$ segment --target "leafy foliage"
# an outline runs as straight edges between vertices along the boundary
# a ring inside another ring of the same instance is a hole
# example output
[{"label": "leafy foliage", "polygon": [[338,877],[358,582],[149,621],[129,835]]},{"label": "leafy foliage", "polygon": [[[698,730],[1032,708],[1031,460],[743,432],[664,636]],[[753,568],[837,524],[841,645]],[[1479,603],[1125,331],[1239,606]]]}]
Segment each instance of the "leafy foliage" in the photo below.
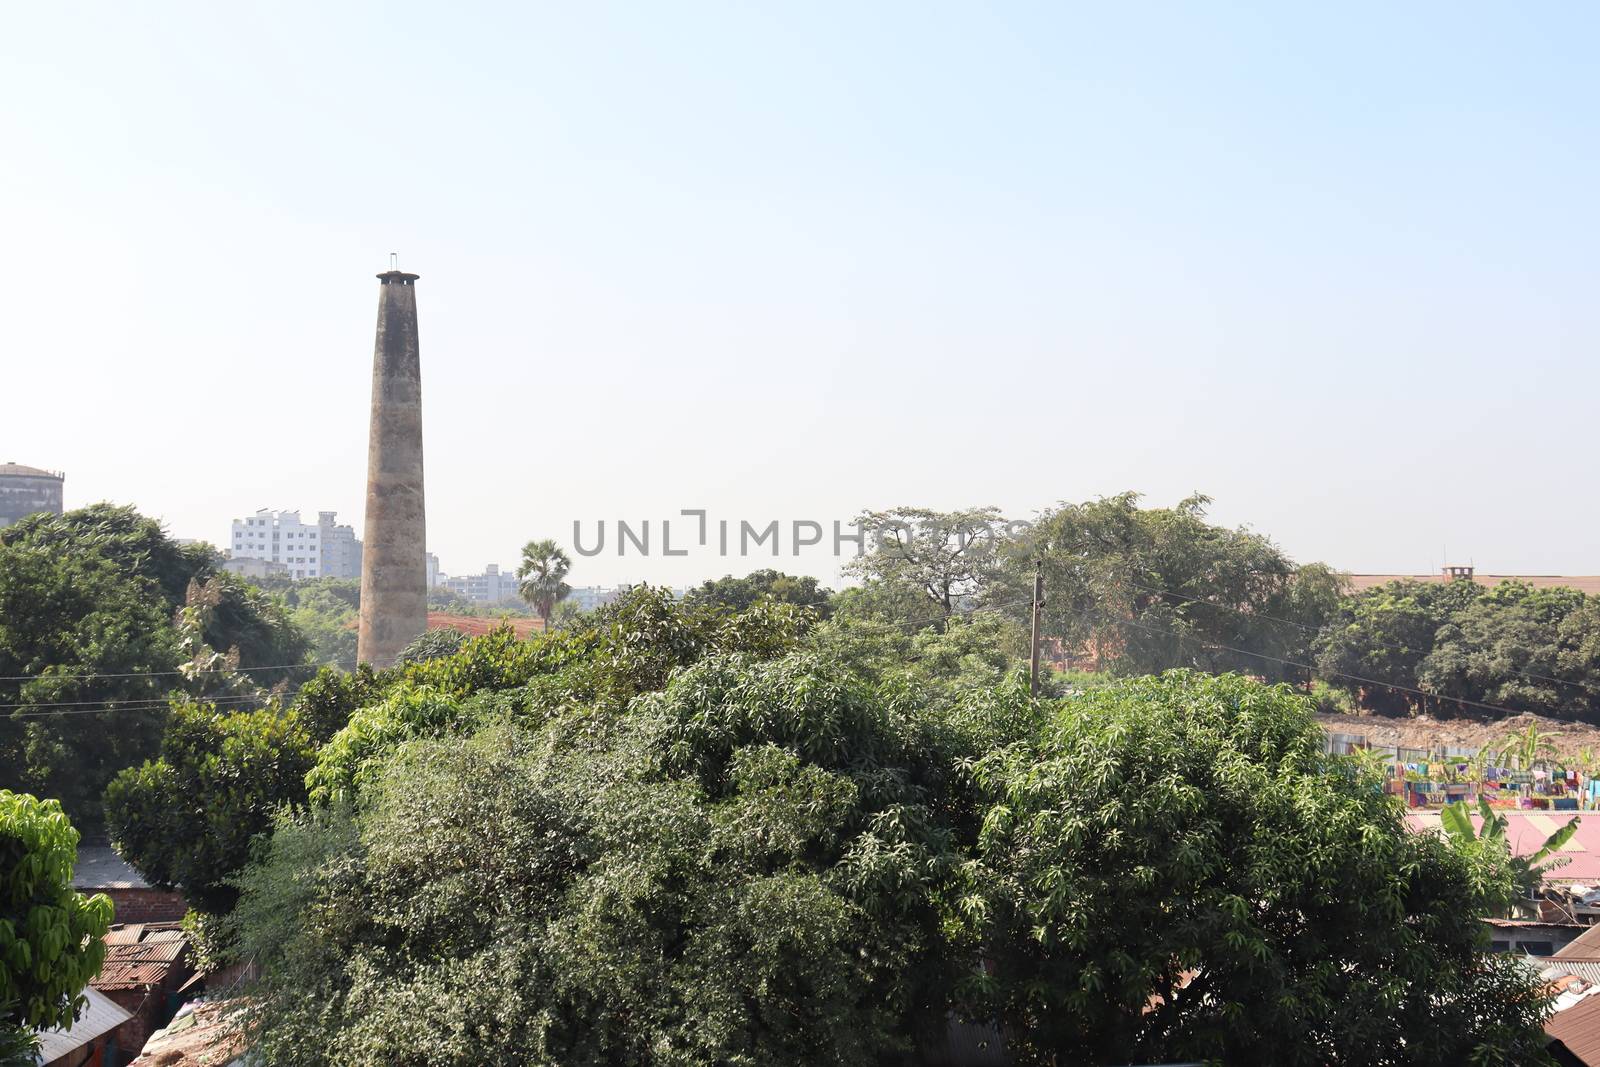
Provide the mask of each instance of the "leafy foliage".
[{"label": "leafy foliage", "polygon": [[305,779],[314,759],[311,740],[296,714],[275,709],[227,713],[208,705],[176,705],[162,743],[160,759],[122,772],[106,791],[108,829],[119,852],[154,884],[167,888],[181,887],[192,905],[204,911],[224,912],[233,905],[237,891],[227,882],[249,859],[252,838],[269,830],[278,807],[305,800]]},{"label": "leafy foliage", "polygon": [[252,1022],[265,1063],[383,1064],[427,1048],[429,1063],[748,1064],[895,1062],[938,1040],[949,1012],[1000,1021],[1019,1062],[1120,1062],[1214,1056],[1227,1062],[1379,1063],[1533,1062],[1545,1003],[1532,978],[1483,954],[1476,917],[1509,902],[1515,877],[1504,851],[1406,832],[1394,803],[1354,762],[1324,755],[1306,700],[1240,677],[1191,675],[1075,687],[1055,702],[1032,701],[1014,663],[1015,624],[987,613],[921,635],[852,615],[815,627],[808,611],[764,599],[734,618],[643,588],[574,629],[519,642],[505,630],[468,642],[460,652],[380,676],[381,699],[362,705],[319,754],[310,809],[280,814],[270,846],[236,881],[243,893],[228,924],[240,952],[265,965]]},{"label": "leafy foliage", "polygon": [[1002,534],[1000,512],[992,507],[971,508],[952,512],[940,512],[922,508],[901,507],[888,510],[864,512],[857,520],[872,544],[869,551],[853,560],[845,568],[847,572],[897,591],[900,597],[920,603],[924,613],[940,620],[971,604],[995,576]]},{"label": "leafy foliage", "polygon": [[1502,856],[1454,849],[1439,836],[1409,833],[1397,804],[1368,779],[1325,757],[1304,698],[1237,678],[1172,673],[1091,690],[1066,702],[1034,742],[991,753],[977,768],[989,801],[981,843],[984,880],[974,887],[994,975],[975,981],[975,1002],[1006,1019],[1023,1062],[1140,1062],[1184,1058],[1238,1063],[1327,1064],[1534,1062],[1541,1056],[1543,1000],[1532,979],[1484,955],[1478,916],[1504,907],[1512,886]]},{"label": "leafy foliage", "polygon": [[358,630],[356,624],[359,612],[360,584],[358,579],[323,578],[307,581],[287,582],[282,595],[293,623],[310,643],[312,659],[317,663],[334,665],[349,672],[356,668]]},{"label": "leafy foliage", "polygon": [[399,654],[398,663],[404,665],[454,655],[460,651],[468,639],[468,635],[459,630],[448,628],[435,628],[426,631],[415,639]]},{"label": "leafy foliage", "polygon": [[249,690],[300,680],[307,646],[280,603],[216,568],[214,554],[202,546],[178,546],[154,522],[127,508],[98,505],[57,516],[38,514],[0,531],[0,680],[0,696],[0,780],[60,799],[71,817],[87,829],[99,828],[101,792],[116,772],[154,756],[166,720],[165,696],[174,690],[200,696],[214,689],[224,674],[247,673]]},{"label": "leafy foliage", "polygon": [[533,606],[547,627],[557,604],[568,596],[572,590],[564,580],[572,567],[570,557],[550,539],[527,542],[522,551],[522,559],[517,571],[520,592],[524,600]]},{"label": "leafy foliage", "polygon": [[99,971],[105,955],[104,937],[114,916],[111,901],[104,894],[86,898],[71,888],[79,836],[57,801],[40,801],[31,796],[0,789],[0,1004],[9,1007],[4,1022],[21,1028],[44,1029],[70,1025],[86,1002],[81,992]]},{"label": "leafy foliage", "polygon": [[704,605],[724,609],[735,614],[747,611],[759,601],[765,600],[812,609],[824,620],[830,614],[832,594],[812,576],[793,576],[771,569],[760,569],[742,577],[726,576],[720,579],[709,580],[690,592],[686,599],[692,605]]},{"label": "leafy foliage", "polygon": [[[1441,810],[1441,824],[1447,835],[1462,849],[1480,846],[1493,850],[1490,861],[1509,866],[1514,884],[1514,904],[1523,904],[1532,899],[1549,872],[1569,861],[1556,853],[1577,833],[1581,818],[1574,816],[1547,837],[1538,850],[1526,856],[1515,856],[1509,837],[1509,822],[1505,815],[1494,810],[1485,797],[1479,797],[1480,828],[1474,828],[1465,801],[1458,801]],[[1507,908],[1505,913],[1510,915],[1515,908]]]},{"label": "leafy foliage", "polygon": [[1306,680],[1306,671],[1290,664],[1311,662],[1311,645],[1321,625],[1337,606],[1340,579],[1322,565],[1297,566],[1268,539],[1254,532],[1217,527],[1204,520],[1209,498],[1196,494],[1169,509],[1138,507],[1138,494],[1125,494],[1048,511],[1026,535],[1005,549],[1006,564],[988,596],[1023,617],[1030,599],[1034,560],[1042,561],[1047,594],[1046,631],[1087,662],[1128,676],[1185,666],[1210,672],[1242,671],[1271,680]]},{"label": "leafy foliage", "polygon": [[[1381,712],[1450,714],[1489,706],[1569,718],[1600,719],[1600,606],[1574,589],[1535,589],[1524,583],[1506,582],[1489,589],[1467,580],[1433,583],[1404,580],[1369,589],[1346,600],[1319,641],[1319,668],[1354,677],[1330,680],[1357,695],[1368,706]],[[1357,680],[1368,679],[1419,691],[1413,692]]]},{"label": "leafy foliage", "polygon": [[[396,689],[380,713],[361,712],[326,751],[318,775],[335,766],[358,767],[353,804],[280,825],[268,860],[247,872],[237,922],[246,951],[267,963],[257,1033],[267,1063],[386,1063],[424,1046],[432,1063],[868,1064],[910,1048],[914,1018],[939,1018],[938,990],[954,971],[942,940],[937,889],[951,869],[950,840],[927,805],[944,772],[913,724],[885,712],[864,684],[802,652],[764,661],[715,645],[738,643],[727,629],[705,632],[704,655],[597,733],[583,708],[569,707],[538,716],[512,690],[455,697],[439,686]],[[655,661],[626,636],[627,609],[589,653],[624,674]],[[690,620],[654,619],[663,654],[672,656]],[[364,758],[329,757],[360,747]]]}]

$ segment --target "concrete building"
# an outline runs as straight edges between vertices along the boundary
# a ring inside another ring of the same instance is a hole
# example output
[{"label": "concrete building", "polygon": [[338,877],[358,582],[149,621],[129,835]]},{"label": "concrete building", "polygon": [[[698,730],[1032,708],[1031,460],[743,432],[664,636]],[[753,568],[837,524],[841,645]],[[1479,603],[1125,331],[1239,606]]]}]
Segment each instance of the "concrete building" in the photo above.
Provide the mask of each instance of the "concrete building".
[{"label": "concrete building", "polygon": [[[279,572],[292,579],[359,576],[362,546],[350,525],[336,525],[336,512],[319,511],[317,524],[303,523],[299,511],[270,511],[263,508],[248,518],[233,520],[228,550],[230,569],[249,577],[262,577]],[[283,565],[284,571],[252,568],[247,559]]]},{"label": "concrete building", "polygon": [[612,602],[620,595],[620,589],[596,586],[575,587],[563,603],[571,604],[579,611],[587,612]]},{"label": "concrete building", "polygon": [[438,557],[432,552],[425,553],[426,579],[427,588],[431,590],[440,586],[442,576]]},{"label": "concrete building", "polygon": [[63,511],[63,496],[64,474],[8,462],[0,465],[0,529],[35,513],[44,512],[59,516]]},{"label": "concrete building", "polygon": [[415,286],[418,275],[392,269],[379,275],[380,295],[373,364],[358,660],[379,668],[388,667],[427,626],[427,592],[425,500],[419,346]]},{"label": "concrete building", "polygon": [[336,513],[331,511],[319,512],[318,526],[322,534],[323,550],[322,577],[359,579],[362,572],[363,542],[356,537],[352,525],[335,523]]},{"label": "concrete building", "polygon": [[519,581],[513,571],[502,571],[497,564],[487,564],[482,574],[456,577],[442,576],[440,580],[442,587],[471,602],[491,604],[521,598],[518,591]]},{"label": "concrete building", "polygon": [[228,572],[250,580],[260,580],[270,578],[290,578],[290,572],[288,566],[280,562],[244,557],[237,558],[225,557],[219,567]]}]

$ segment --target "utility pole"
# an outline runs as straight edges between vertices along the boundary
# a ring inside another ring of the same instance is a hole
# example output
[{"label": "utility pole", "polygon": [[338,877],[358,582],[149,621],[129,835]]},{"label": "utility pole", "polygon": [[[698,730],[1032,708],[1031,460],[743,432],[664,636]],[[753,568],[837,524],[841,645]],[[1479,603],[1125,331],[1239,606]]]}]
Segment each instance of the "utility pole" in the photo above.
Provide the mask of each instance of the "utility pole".
[{"label": "utility pole", "polygon": [[1041,636],[1040,632],[1042,609],[1044,602],[1044,579],[1042,571],[1042,559],[1036,561],[1036,568],[1032,606],[1031,660],[1030,671],[1030,696],[1037,698],[1039,689],[1040,646]]}]

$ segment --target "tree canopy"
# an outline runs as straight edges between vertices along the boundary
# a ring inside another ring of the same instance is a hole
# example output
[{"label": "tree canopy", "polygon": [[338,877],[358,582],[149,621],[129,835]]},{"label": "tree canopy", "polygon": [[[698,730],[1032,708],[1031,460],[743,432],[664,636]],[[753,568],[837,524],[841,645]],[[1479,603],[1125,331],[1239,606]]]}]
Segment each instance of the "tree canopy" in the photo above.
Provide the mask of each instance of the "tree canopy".
[{"label": "tree canopy", "polygon": [[1063,702],[1038,736],[983,757],[976,770],[987,802],[980,851],[982,876],[973,889],[993,972],[974,982],[976,1002],[1005,1018],[1022,1062],[1147,1062],[1191,1058],[1241,1064],[1431,1064],[1537,1062],[1542,1048],[1543,996],[1511,960],[1485,955],[1480,917],[1504,906],[1513,888],[1505,852],[1459,850],[1438,835],[1410,833],[1397,803],[1347,761],[1325,755],[1305,698],[1242,678],[1178,672],[1094,689]]},{"label": "tree canopy", "polygon": [[988,614],[909,636],[875,619],[843,618],[818,626],[809,610],[766,600],[733,617],[644,588],[590,617],[588,627],[517,641],[505,630],[467,642],[460,652],[371,677],[360,706],[317,756],[307,808],[281,812],[256,860],[234,880],[242,894],[228,921],[236,952],[263,965],[251,1023],[264,1064],[388,1064],[426,1047],[429,1063],[670,1064],[882,1064],[939,1044],[949,1016],[998,1021],[1018,1062],[1129,1062],[1214,1057],[1233,1063],[1438,1064],[1535,1056],[1544,1000],[1532,977],[1485,955],[1477,917],[1503,905],[1514,879],[1503,851],[1407,832],[1398,807],[1349,761],[1324,755],[1305,698],[1243,677],[1175,673],[1032,701],[1014,660],[1015,624]]},{"label": "tree canopy", "polygon": [[118,771],[154,755],[165,723],[165,696],[172,692],[203,692],[213,678],[197,664],[213,662],[219,672],[247,671],[251,684],[264,688],[303,679],[307,645],[280,602],[217,569],[214,554],[203,546],[180,546],[165,535],[158,524],[128,508],[98,505],[57,516],[38,514],[0,531],[0,780],[61,801],[69,814],[85,828],[98,828],[103,788]]},{"label": "tree canopy", "polygon": [[831,611],[831,593],[812,576],[793,576],[770,568],[757,570],[743,577],[726,576],[720,579],[709,580],[689,592],[687,599],[691,602],[723,608],[736,614],[747,610],[762,599],[814,609],[820,617],[827,618]]},{"label": "tree canopy", "polygon": [[103,894],[87,898],[71,889],[79,837],[58,802],[0,789],[0,1030],[31,1030],[70,1026],[85,1003],[82,991],[101,968],[105,953],[104,937],[112,920],[112,902]]}]

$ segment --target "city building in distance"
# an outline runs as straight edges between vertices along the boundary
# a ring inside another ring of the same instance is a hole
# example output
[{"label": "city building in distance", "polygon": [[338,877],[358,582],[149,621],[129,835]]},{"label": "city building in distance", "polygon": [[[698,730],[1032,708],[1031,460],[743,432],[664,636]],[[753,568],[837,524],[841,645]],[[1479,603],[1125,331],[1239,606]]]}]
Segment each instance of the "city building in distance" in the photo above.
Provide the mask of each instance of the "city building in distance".
[{"label": "city building in distance", "polygon": [[11,462],[0,464],[0,529],[28,516],[41,512],[60,516],[63,511],[63,496],[64,474],[31,467]]},{"label": "city building in distance", "polygon": [[520,602],[519,583],[514,571],[504,571],[496,564],[486,564],[482,574],[462,576],[438,575],[438,586],[474,603],[494,604],[512,600]]},{"label": "city building in distance", "polygon": [[[360,578],[363,548],[350,525],[336,524],[336,511],[321,511],[315,524],[304,524],[298,511],[272,511],[262,508],[251,517],[233,520],[226,569],[247,577],[281,576],[293,579],[328,577]],[[280,565],[267,569],[246,564],[246,560]]]}]

